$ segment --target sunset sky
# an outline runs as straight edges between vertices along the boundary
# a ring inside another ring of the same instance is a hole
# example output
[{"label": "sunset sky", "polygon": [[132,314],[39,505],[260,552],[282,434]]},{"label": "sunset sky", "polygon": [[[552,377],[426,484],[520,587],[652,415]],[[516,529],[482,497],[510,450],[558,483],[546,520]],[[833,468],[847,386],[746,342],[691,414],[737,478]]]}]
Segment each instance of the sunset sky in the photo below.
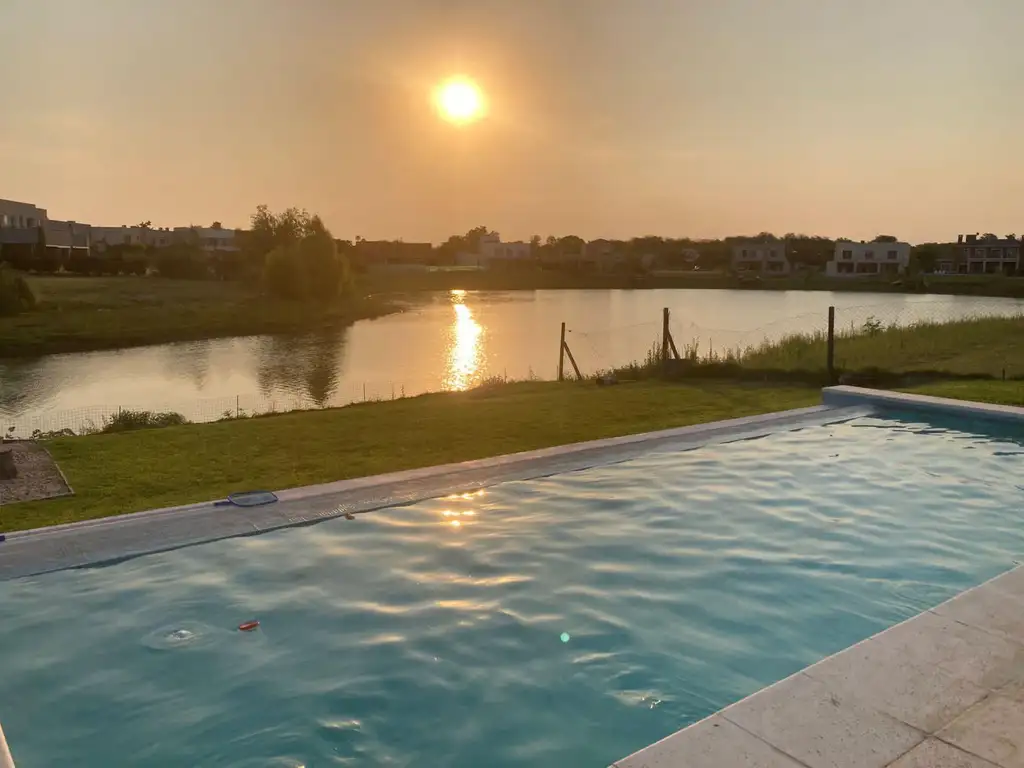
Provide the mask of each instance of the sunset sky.
[{"label": "sunset sky", "polygon": [[[318,211],[338,238],[438,240],[483,223],[511,240],[546,234],[623,238],[646,234],[705,237],[773,231],[867,238],[884,231],[914,242],[953,239],[958,231],[1024,232],[1024,0],[161,0],[0,0],[0,197],[37,203],[55,217],[113,226],[149,219],[158,227],[190,224],[244,226],[257,203]],[[456,125],[440,120],[431,99],[437,85],[454,74],[474,79],[487,99],[488,115],[475,123]]]}]

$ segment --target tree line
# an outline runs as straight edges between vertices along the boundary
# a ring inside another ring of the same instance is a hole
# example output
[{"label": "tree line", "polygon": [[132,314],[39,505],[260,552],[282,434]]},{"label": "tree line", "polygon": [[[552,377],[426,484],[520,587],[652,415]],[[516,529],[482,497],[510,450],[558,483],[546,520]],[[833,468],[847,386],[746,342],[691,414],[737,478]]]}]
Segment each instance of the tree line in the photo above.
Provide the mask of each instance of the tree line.
[{"label": "tree line", "polygon": [[[0,263],[15,271],[45,274],[64,273],[83,276],[150,275],[172,279],[207,279],[261,284],[269,294],[287,299],[325,301],[335,298],[345,291],[349,282],[348,258],[339,247],[347,244],[335,240],[319,216],[294,207],[277,213],[262,205],[250,216],[250,229],[235,231],[235,250],[204,250],[196,226],[178,235],[172,243],[161,246],[123,243],[106,245],[103,250],[81,247],[52,247],[46,242],[45,231],[41,226],[35,243],[4,244],[0,253]],[[14,296],[13,275],[7,274],[3,290],[5,296]],[[150,221],[135,226],[145,231],[152,229]],[[211,228],[220,229],[219,221]]]}]

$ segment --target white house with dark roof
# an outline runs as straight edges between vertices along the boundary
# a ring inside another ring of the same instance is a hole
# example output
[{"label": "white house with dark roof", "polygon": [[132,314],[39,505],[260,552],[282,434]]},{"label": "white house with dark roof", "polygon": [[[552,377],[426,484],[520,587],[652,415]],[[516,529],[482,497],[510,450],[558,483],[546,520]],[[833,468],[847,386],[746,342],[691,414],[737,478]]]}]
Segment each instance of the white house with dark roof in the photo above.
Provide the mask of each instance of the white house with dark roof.
[{"label": "white house with dark roof", "polygon": [[904,274],[909,267],[911,247],[909,243],[884,241],[860,242],[841,240],[836,242],[833,257],[826,265],[826,275],[832,277],[864,277],[881,276],[894,277]]}]

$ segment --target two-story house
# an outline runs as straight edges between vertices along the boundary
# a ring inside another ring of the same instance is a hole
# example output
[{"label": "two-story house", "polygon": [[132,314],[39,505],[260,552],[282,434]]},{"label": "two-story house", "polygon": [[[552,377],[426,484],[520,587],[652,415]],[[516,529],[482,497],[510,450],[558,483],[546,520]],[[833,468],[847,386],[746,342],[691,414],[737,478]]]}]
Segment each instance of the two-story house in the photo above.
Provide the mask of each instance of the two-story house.
[{"label": "two-story house", "polygon": [[461,266],[472,266],[487,269],[529,263],[532,256],[532,247],[530,243],[521,241],[507,242],[502,242],[499,233],[493,232],[481,236],[476,253],[458,253],[456,262]]},{"label": "two-story house", "polygon": [[957,245],[958,255],[961,263],[966,265],[966,272],[977,274],[1014,274],[1019,272],[1022,266],[1020,261],[1022,242],[1012,235],[1001,239],[993,235],[974,235],[958,235]]},{"label": "two-story house", "polygon": [[911,247],[909,243],[894,241],[857,242],[842,240],[836,242],[833,258],[826,264],[826,275],[832,277],[860,277],[883,276],[894,277],[904,274],[909,267]]},{"label": "two-story house", "polygon": [[783,276],[792,273],[792,266],[787,254],[786,240],[776,240],[774,241],[746,241],[737,243],[733,245],[731,257],[731,267],[734,272],[748,275],[753,274],[769,276]]}]

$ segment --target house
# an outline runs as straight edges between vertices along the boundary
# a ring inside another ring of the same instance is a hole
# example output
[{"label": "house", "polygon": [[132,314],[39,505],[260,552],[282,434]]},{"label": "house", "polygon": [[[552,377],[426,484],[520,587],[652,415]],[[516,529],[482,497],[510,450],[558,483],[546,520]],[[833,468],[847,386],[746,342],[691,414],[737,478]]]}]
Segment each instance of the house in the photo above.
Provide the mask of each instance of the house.
[{"label": "house", "polygon": [[732,248],[731,261],[731,267],[733,271],[743,274],[752,274],[768,276],[786,276],[793,270],[786,251],[786,241],[782,240],[772,241],[745,241],[734,244]]},{"label": "house", "polygon": [[856,242],[841,240],[836,242],[833,257],[826,265],[826,275],[832,277],[860,277],[883,276],[894,277],[905,273],[909,267],[911,246],[907,243],[895,241]]},{"label": "house", "polygon": [[606,272],[613,271],[624,262],[624,256],[618,243],[604,238],[599,238],[586,243],[580,256],[578,263],[580,267],[600,272]]},{"label": "house", "polygon": [[228,229],[218,226],[211,227],[178,227],[174,229],[175,234],[184,237],[196,239],[200,248],[207,253],[228,253],[240,251],[236,239],[236,232],[232,229]]},{"label": "house", "polygon": [[72,254],[88,256],[91,245],[91,229],[89,225],[71,221],[52,220],[47,219],[43,227],[46,247],[57,249],[59,259],[63,264]]},{"label": "house", "polygon": [[354,265],[372,270],[416,267],[425,269],[435,262],[436,258],[433,245],[429,243],[394,241],[379,241],[357,240],[351,250],[351,257]]},{"label": "house", "polygon": [[961,264],[967,265],[965,271],[972,274],[1006,274],[1011,275],[1019,272],[1022,267],[1020,259],[1022,241],[1011,235],[1004,238],[999,238],[992,234],[974,235],[958,235],[957,246],[957,254]]},{"label": "house", "polygon": [[498,233],[493,232],[488,234],[481,236],[476,253],[468,253],[464,252],[457,254],[456,263],[460,266],[469,266],[487,269],[525,264],[530,262],[532,255],[532,247],[530,243],[521,241],[511,242],[502,242]]},{"label": "house", "polygon": [[142,248],[153,245],[155,240],[159,236],[168,246],[172,241],[170,230],[154,230],[147,227],[121,225],[123,226],[94,226],[90,228],[91,244],[95,251],[101,253],[111,246],[129,246]]},{"label": "house", "polygon": [[47,211],[32,204],[10,200],[0,199],[0,229],[33,229],[43,226],[47,219]]}]

